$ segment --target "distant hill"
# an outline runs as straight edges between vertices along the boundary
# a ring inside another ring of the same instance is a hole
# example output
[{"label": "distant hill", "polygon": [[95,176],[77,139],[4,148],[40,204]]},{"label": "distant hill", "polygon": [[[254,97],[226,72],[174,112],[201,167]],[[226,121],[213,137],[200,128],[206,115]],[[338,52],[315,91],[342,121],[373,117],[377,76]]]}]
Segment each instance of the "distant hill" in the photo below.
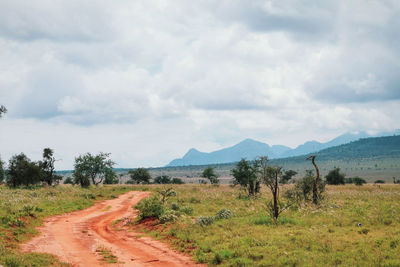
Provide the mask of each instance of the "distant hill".
[{"label": "distant hill", "polygon": [[[292,157],[312,153],[331,147],[349,143],[364,138],[370,137],[370,135],[364,132],[361,132],[356,134],[348,133],[339,136],[326,143],[322,143],[315,141],[309,141],[293,149],[289,147],[281,145],[275,145],[271,146],[265,143],[257,141],[251,139],[247,139],[231,147],[226,148],[209,153],[201,152],[194,148],[190,149],[182,158],[172,160],[166,167],[177,166],[202,165],[213,164],[219,164],[239,161],[242,158],[246,158],[251,160],[260,155],[266,155],[271,159]],[[400,129],[393,132],[380,133],[379,135],[387,135],[400,134]]]}]

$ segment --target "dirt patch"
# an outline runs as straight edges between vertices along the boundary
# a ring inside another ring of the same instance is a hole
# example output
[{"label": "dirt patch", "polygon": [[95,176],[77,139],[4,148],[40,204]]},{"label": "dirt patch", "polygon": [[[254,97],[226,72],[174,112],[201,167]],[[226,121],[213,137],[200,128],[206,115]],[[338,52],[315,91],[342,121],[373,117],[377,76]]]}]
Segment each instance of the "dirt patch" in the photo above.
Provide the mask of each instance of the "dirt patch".
[{"label": "dirt patch", "polygon": [[[127,231],[123,228],[115,227],[115,221],[124,218],[134,218],[138,214],[131,208],[142,199],[149,196],[150,192],[140,192],[132,191],[114,199],[101,202],[87,209],[49,218],[45,221],[44,226],[37,229],[42,233],[25,244],[21,245],[21,249],[26,252],[35,252],[48,253],[56,255],[64,262],[69,263],[74,266],[101,266],[105,264],[115,266],[200,266],[192,261],[190,257],[182,255],[177,252],[172,250],[165,244],[148,237],[144,237],[143,234]],[[98,247],[104,247],[108,249],[110,254],[114,255],[116,263],[105,263],[103,257],[98,254]]]}]

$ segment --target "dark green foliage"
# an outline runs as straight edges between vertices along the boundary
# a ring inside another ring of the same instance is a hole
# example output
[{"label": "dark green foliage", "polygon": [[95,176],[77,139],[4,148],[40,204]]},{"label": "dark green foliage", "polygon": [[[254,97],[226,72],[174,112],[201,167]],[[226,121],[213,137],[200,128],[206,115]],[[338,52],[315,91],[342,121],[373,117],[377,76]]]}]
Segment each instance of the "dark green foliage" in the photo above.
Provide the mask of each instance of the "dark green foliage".
[{"label": "dark green foliage", "polygon": [[12,157],[9,162],[9,167],[7,176],[6,181],[7,185],[11,187],[15,187],[23,185],[25,186],[34,185],[40,182],[41,178],[41,170],[37,163],[31,161],[25,154],[21,153]]},{"label": "dark green foliage", "polygon": [[102,153],[102,152],[97,155],[93,155],[90,153],[85,154],[75,158],[74,170],[73,174],[75,183],[79,184],[83,187],[88,187],[91,182],[95,185],[102,183],[106,176],[111,176],[113,171],[112,168],[115,163],[110,159],[107,158],[111,155],[108,153]]},{"label": "dark green foliage", "polygon": [[1,159],[0,157],[0,183],[2,183],[5,177],[5,171],[4,166],[5,164]]},{"label": "dark green foliage", "polygon": [[160,199],[154,196],[153,197],[141,200],[135,207],[135,208],[139,210],[139,219],[142,220],[146,218],[160,218],[160,216],[164,213],[165,209],[163,204],[160,200]]},{"label": "dark green foliage", "polygon": [[151,179],[151,176],[148,170],[144,168],[138,168],[134,170],[131,170],[128,172],[130,175],[132,183],[137,184],[141,184],[139,183],[145,184],[149,184]]},{"label": "dark green foliage", "polygon": [[257,193],[259,193],[260,187],[260,182],[257,176],[257,168],[256,164],[250,164],[250,162],[244,159],[243,159],[237,163],[235,167],[231,172],[234,178],[234,184],[236,185],[238,184],[246,189],[249,195],[249,196],[253,196]]},{"label": "dark green foliage", "polygon": [[154,183],[157,184],[171,184],[172,180],[171,182],[171,177],[170,177],[166,175],[161,175],[163,176],[158,176],[154,179]]},{"label": "dark green foliage", "polygon": [[118,175],[111,169],[107,169],[105,175],[104,184],[118,184],[119,182]]},{"label": "dark green foliage", "polygon": [[204,178],[207,178],[210,182],[212,184],[219,184],[218,176],[215,174],[214,169],[213,167],[208,167],[203,171],[201,176]]},{"label": "dark green foliage", "polygon": [[366,183],[366,180],[362,178],[358,177],[353,177],[352,180],[354,184],[360,186]]},{"label": "dark green foliage", "polygon": [[281,178],[280,177],[279,183],[285,184],[289,182],[293,177],[294,176],[298,173],[297,172],[293,170],[289,170],[285,171]]},{"label": "dark green foliage", "polygon": [[396,184],[400,184],[400,179],[395,179],[397,178],[393,177],[393,183]]},{"label": "dark green foliage", "polygon": [[54,164],[56,160],[54,156],[53,157],[54,152],[53,150],[49,148],[45,148],[43,151],[43,160],[39,162],[39,165],[42,171],[41,178],[42,181],[46,183],[50,186],[54,183],[59,183],[59,181],[63,178],[60,176],[55,174],[55,168]]},{"label": "dark green foliage", "polygon": [[68,177],[64,180],[64,184],[74,184],[74,182],[72,178],[71,177]]},{"label": "dark green foliage", "polygon": [[378,179],[380,180],[377,180],[373,183],[378,184],[384,184],[385,182],[385,181]]},{"label": "dark green foliage", "polygon": [[353,178],[346,178],[344,179],[345,183],[346,184],[353,184]]},{"label": "dark green foliage", "polygon": [[173,184],[184,184],[184,181],[182,179],[178,178],[173,178],[171,182]]},{"label": "dark green foliage", "polygon": [[336,185],[345,184],[345,174],[344,174],[340,172],[340,168],[336,168],[332,170],[325,176],[326,182],[327,184],[332,185]]}]

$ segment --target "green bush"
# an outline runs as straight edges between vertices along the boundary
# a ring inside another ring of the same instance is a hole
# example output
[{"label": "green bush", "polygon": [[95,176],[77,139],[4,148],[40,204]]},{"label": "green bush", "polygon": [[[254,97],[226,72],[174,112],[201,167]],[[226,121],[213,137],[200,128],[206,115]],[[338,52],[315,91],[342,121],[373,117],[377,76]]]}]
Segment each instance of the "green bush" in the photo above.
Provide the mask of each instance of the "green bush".
[{"label": "green bush", "polygon": [[352,178],[354,184],[360,186],[366,183],[366,180],[362,178],[358,177],[353,177],[355,178]]},{"label": "green bush", "polygon": [[214,217],[212,216],[201,216],[197,218],[196,219],[195,223],[198,225],[202,226],[206,226],[211,225],[214,221]]},{"label": "green bush", "polygon": [[186,214],[187,215],[192,215],[194,210],[193,207],[189,206],[185,206],[180,209],[181,212]]},{"label": "green bush", "polygon": [[373,183],[378,184],[383,184],[386,182],[383,180],[377,180]]},{"label": "green bush", "polygon": [[230,210],[223,208],[225,209],[222,209],[216,213],[215,219],[228,219],[233,216],[233,212]]},{"label": "green bush", "polygon": [[146,218],[150,218],[154,217],[159,219],[160,217],[165,211],[164,207],[161,201],[156,197],[152,197],[150,198],[144,199],[139,202],[135,207],[135,208],[139,210],[139,219],[141,220]]}]

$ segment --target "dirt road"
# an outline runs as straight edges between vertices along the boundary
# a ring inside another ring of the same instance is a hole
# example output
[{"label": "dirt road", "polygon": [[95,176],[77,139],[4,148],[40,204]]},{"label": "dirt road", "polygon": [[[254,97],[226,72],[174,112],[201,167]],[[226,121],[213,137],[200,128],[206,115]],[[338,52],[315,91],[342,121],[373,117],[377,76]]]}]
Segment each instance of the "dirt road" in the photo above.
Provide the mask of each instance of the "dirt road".
[{"label": "dirt road", "polygon": [[[149,237],[144,237],[139,234],[122,229],[115,229],[112,224],[116,220],[128,217],[132,218],[136,216],[136,212],[131,207],[147,196],[151,193],[132,191],[117,198],[98,203],[87,209],[49,218],[45,221],[44,226],[37,229],[42,233],[20,247],[24,252],[37,252],[54,254],[58,256],[61,261],[69,263],[73,266],[102,266],[106,265],[115,266],[198,266],[188,257],[180,254],[170,249],[166,244],[156,241]],[[99,251],[104,249],[111,250],[112,254],[116,256],[118,263],[109,264],[102,261],[103,257],[99,255]]]}]

